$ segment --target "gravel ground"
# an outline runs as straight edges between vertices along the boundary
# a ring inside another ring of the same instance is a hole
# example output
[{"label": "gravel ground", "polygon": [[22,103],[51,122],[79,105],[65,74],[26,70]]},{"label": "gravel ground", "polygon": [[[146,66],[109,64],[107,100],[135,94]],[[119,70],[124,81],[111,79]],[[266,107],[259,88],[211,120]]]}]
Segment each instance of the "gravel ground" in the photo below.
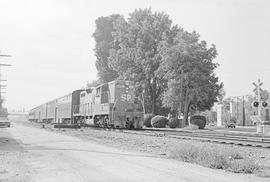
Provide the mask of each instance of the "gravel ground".
[{"label": "gravel ground", "polygon": [[25,182],[29,181],[29,178],[31,171],[29,171],[27,166],[23,160],[26,156],[27,154],[22,151],[0,151],[0,182]]},{"label": "gravel ground", "polygon": [[[74,129],[55,129],[48,125],[44,129],[50,130],[54,132],[60,132],[64,134],[69,135],[76,136],[84,139],[93,141],[125,150],[131,151],[135,151],[151,153],[165,156],[170,157],[171,152],[173,152],[176,147],[180,147],[184,144],[192,144],[197,146],[204,145],[202,146],[217,147],[222,148],[224,151],[233,149],[237,151],[243,156],[251,159],[261,166],[267,171],[267,175],[270,174],[270,149],[264,148],[259,148],[244,146],[240,146],[227,144],[223,144],[204,142],[197,141],[191,140],[184,140],[169,138],[162,136],[151,136],[131,134],[125,133],[118,131],[112,131],[98,130],[90,128]],[[26,124],[32,126],[41,128],[40,124],[28,123]]]},{"label": "gravel ground", "polygon": [[82,138],[94,140],[98,143],[103,143],[112,146],[127,150],[132,150],[144,152],[149,152],[161,155],[165,155],[170,156],[170,152],[174,150],[174,148],[179,147],[184,144],[205,145],[213,147],[220,147],[224,148],[224,151],[234,149],[242,154],[246,157],[254,159],[260,164],[264,166],[270,167],[270,150],[263,148],[258,148],[241,146],[226,144],[219,144],[207,142],[203,142],[191,140],[185,140],[170,138],[159,136],[150,136],[131,134],[119,132],[110,132],[106,131],[89,129],[73,130],[69,130],[65,129],[60,131],[69,135],[70,134]]},{"label": "gravel ground", "polygon": [[10,135],[8,131],[11,128],[4,128],[0,127],[0,182],[25,182],[23,181],[28,182],[30,178],[29,178],[32,173],[29,169],[24,159],[28,157],[29,157],[27,152],[23,150],[22,144],[18,141],[17,141]]}]

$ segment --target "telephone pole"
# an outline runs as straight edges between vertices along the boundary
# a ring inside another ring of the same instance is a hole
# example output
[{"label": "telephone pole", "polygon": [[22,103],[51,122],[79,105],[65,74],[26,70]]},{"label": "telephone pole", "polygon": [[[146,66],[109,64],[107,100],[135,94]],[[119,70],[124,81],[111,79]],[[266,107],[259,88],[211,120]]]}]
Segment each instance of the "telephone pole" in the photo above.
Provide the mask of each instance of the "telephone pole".
[{"label": "telephone pole", "polygon": [[[246,117],[245,116],[245,95],[241,95],[243,96],[235,96],[232,98],[236,98],[236,115],[237,121],[240,117],[241,113],[242,113],[242,116],[241,115],[242,121],[242,125],[245,126]],[[241,107],[241,102],[242,102],[242,106]],[[241,111],[243,112],[240,111],[238,110],[243,110]],[[239,107],[240,104],[240,109]],[[241,100],[242,97],[242,101]],[[240,98],[240,102],[239,100]]]},{"label": "telephone pole", "polygon": [[[2,99],[2,94],[6,93],[1,91],[3,90],[1,89],[6,89],[6,86],[8,85],[2,85],[2,83],[3,81],[7,81],[8,80],[2,80],[1,69],[2,66],[12,66],[9,64],[0,63],[0,116],[2,112],[2,102],[3,104]],[[11,57],[11,55],[0,54],[0,57]]]}]

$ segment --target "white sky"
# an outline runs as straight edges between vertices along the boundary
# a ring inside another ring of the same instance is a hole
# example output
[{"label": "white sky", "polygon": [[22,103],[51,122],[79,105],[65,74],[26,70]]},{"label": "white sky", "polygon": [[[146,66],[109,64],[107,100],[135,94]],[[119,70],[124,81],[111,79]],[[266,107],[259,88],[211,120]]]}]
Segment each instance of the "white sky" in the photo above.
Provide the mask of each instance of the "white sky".
[{"label": "white sky", "polygon": [[100,16],[105,16],[116,13],[126,16],[137,8],[152,8],[152,11],[163,11],[168,14],[174,23],[189,31],[195,30],[201,34],[201,38],[211,44],[216,44],[219,56],[215,59],[220,65],[216,72],[220,79],[225,84],[226,96],[232,96],[250,94],[253,89],[252,82],[260,78],[264,82],[263,89],[270,89],[270,4],[269,0],[168,0],[164,1],[158,0],[138,0],[134,1],[122,0],[105,1],[100,0],[0,0],[0,49],[2,54],[12,54],[12,58],[1,58],[0,62],[11,63],[12,67],[2,69],[3,79],[8,79],[5,97],[6,101],[5,105],[10,109],[29,109],[35,106],[70,92],[85,85],[87,81],[95,80],[97,72],[95,67],[94,40],[91,36],[95,29],[95,20]]}]

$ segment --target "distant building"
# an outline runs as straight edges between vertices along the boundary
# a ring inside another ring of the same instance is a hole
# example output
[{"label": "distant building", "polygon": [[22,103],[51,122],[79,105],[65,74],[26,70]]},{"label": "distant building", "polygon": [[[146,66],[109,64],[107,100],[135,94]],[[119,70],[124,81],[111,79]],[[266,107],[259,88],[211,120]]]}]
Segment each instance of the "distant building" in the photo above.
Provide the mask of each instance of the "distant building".
[{"label": "distant building", "polygon": [[[221,126],[227,124],[225,123],[229,122],[232,117],[235,117],[237,120],[237,125],[244,126],[242,125],[249,126],[254,125],[254,116],[256,117],[258,114],[258,108],[252,106],[253,102],[257,99],[254,96],[250,95],[246,95],[244,96],[244,100],[243,102],[243,97],[229,97],[225,99],[224,99],[222,103],[215,103],[211,110],[216,113],[217,117],[216,122],[217,126]],[[270,121],[270,101],[269,99],[265,101],[269,104],[268,105],[267,107],[261,107],[261,110],[262,120],[269,121]]]},{"label": "distant building", "polygon": [[[251,95],[247,95],[245,96],[244,97],[244,102],[242,97],[229,97],[228,99],[230,102],[230,107],[229,105],[230,113],[231,117],[236,117],[237,120],[239,125],[254,125],[253,120],[253,116],[259,115],[258,114],[258,108],[252,106],[253,102],[257,99],[253,96]],[[261,110],[262,120],[269,120],[269,109],[270,111],[269,103],[269,99],[268,102],[268,106],[266,107],[261,107]],[[242,122],[245,120],[245,123]]]},{"label": "distant building", "polygon": [[226,105],[222,103],[215,103],[211,110],[216,113],[216,125],[218,126],[222,126],[226,124],[226,123],[230,121],[230,114]]}]

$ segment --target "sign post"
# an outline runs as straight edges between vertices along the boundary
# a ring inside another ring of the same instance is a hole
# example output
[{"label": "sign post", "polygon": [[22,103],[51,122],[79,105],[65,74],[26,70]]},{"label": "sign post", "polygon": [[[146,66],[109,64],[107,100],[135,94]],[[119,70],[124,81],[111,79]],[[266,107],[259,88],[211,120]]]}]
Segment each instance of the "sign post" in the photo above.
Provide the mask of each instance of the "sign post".
[{"label": "sign post", "polygon": [[259,80],[261,79],[258,79],[258,83],[257,84],[253,82],[253,84],[255,87],[256,88],[252,91],[255,93],[257,100],[258,104],[259,102],[258,107],[258,116],[261,122],[262,119],[261,116],[261,103],[260,105],[261,99],[261,92],[263,92],[263,89],[262,91],[261,86],[264,84]]},{"label": "sign post", "polygon": [[266,101],[268,98],[268,93],[267,95],[266,91],[262,90],[261,87],[263,84],[260,80],[259,78],[257,84],[253,82],[253,84],[255,87],[256,88],[252,91],[254,92],[256,96],[256,100],[258,100],[253,103],[253,106],[258,108],[258,121],[256,122],[257,126],[257,133],[270,134],[270,123],[265,121],[264,120],[262,117],[262,112],[261,114],[262,108],[263,107],[267,107],[267,103]]}]

